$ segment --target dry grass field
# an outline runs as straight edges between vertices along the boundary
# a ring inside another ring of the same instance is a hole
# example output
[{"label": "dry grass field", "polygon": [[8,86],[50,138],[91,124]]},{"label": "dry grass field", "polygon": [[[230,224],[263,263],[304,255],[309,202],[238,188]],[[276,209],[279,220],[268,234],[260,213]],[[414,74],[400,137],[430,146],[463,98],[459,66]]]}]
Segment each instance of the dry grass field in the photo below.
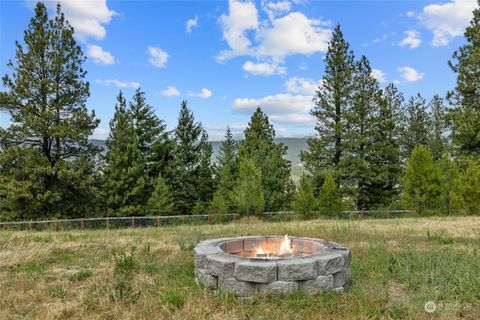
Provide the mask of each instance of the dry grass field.
[{"label": "dry grass field", "polygon": [[[453,217],[449,218],[407,218],[352,221],[342,220],[315,220],[307,221],[238,223],[221,225],[207,225],[115,230],[53,231],[0,231],[0,319],[351,319],[453,319],[457,318],[480,319],[480,217]],[[240,235],[262,235],[267,234],[317,237],[334,240],[349,246],[353,250],[352,279],[345,294],[326,293],[314,296],[299,294],[287,296],[257,295],[251,298],[238,298],[228,294],[220,294],[197,287],[194,280],[193,248],[197,242],[209,238]],[[427,301],[435,301],[437,308],[432,314],[425,312],[424,306]]]}]

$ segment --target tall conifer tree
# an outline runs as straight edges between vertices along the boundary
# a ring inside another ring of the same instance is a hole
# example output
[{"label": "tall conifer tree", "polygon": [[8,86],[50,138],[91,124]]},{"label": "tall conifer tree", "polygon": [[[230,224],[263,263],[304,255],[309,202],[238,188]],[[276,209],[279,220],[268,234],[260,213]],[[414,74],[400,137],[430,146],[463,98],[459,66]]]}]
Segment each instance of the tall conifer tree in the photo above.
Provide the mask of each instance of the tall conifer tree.
[{"label": "tall conifer tree", "polygon": [[24,43],[16,43],[15,61],[9,61],[8,66],[13,72],[3,77],[3,85],[6,91],[0,92],[0,110],[9,114],[12,124],[7,129],[0,129],[0,166],[2,173],[0,180],[0,198],[2,198],[3,211],[11,218],[33,218],[69,216],[83,216],[94,211],[95,194],[94,159],[96,149],[88,142],[88,138],[99,123],[93,112],[89,114],[86,104],[89,93],[89,83],[85,81],[86,71],[82,68],[86,59],[80,47],[74,39],[74,31],[62,13],[60,5],[57,5],[55,17],[49,19],[45,5],[39,1],[35,8],[35,14],[24,34]]},{"label": "tall conifer tree", "polygon": [[478,156],[480,155],[480,0],[479,5],[473,12],[473,18],[465,32],[466,43],[453,53],[452,59],[449,63],[450,67],[457,75],[457,80],[455,89],[448,94],[449,101],[455,108],[453,115],[453,142],[458,145],[461,152],[468,155],[471,154]]},{"label": "tall conifer tree", "polygon": [[445,137],[446,126],[445,115],[445,107],[443,103],[443,99],[436,94],[429,103],[432,114],[432,132],[429,143],[429,148],[435,161],[437,161],[441,159],[443,155],[447,150],[447,141]]},{"label": "tall conifer tree", "polygon": [[197,187],[199,166],[202,158],[202,148],[204,147],[200,140],[201,140],[203,130],[201,124],[195,121],[192,111],[188,108],[187,101],[183,101],[179,112],[178,123],[174,131],[175,146],[174,151],[174,159],[169,167],[168,179],[172,189],[174,204],[174,211],[178,214],[191,214],[196,202],[198,199],[198,191]]},{"label": "tall conifer tree", "polygon": [[428,111],[426,101],[420,94],[415,95],[410,98],[406,107],[405,128],[403,138],[403,157],[408,158],[414,147],[418,145],[428,146],[431,134],[431,130],[432,126],[431,117]]},{"label": "tall conifer tree", "polygon": [[235,181],[238,176],[238,167],[237,144],[233,139],[233,136],[230,128],[227,128],[225,139],[222,143],[217,159],[218,166],[216,175],[217,185],[217,189],[216,193],[218,193],[217,198],[222,197],[224,202],[227,207],[227,210],[232,210],[235,205],[232,197],[232,193],[235,186]]},{"label": "tall conifer tree", "polygon": [[131,115],[127,109],[126,101],[121,91],[117,97],[117,102],[114,116],[110,123],[110,133],[106,142],[107,150],[105,158],[106,166],[105,174],[106,180],[105,186],[106,202],[109,216],[117,216],[143,215],[145,207],[145,182],[143,158],[139,146],[139,141]]},{"label": "tall conifer tree", "polygon": [[344,148],[343,141],[343,135],[346,123],[345,113],[349,106],[352,87],[352,75],[354,68],[354,56],[343,36],[340,25],[337,25],[330,40],[325,60],[325,69],[322,84],[318,89],[314,99],[315,107],[311,110],[311,114],[316,120],[316,124],[315,128],[317,136],[308,140],[308,151],[301,153],[301,158],[307,168],[314,176],[323,175],[326,171],[331,170],[334,172],[334,178],[338,185],[341,181],[342,174],[340,170],[340,165],[343,155]]},{"label": "tall conifer tree", "polygon": [[290,165],[290,161],[284,158],[288,148],[282,143],[274,143],[275,131],[266,114],[258,107],[244,132],[245,138],[239,145],[239,157],[242,159],[253,159],[257,167],[260,169],[262,177],[262,184],[265,203],[265,209],[269,211],[275,211],[283,209],[289,205],[286,201],[291,169]]},{"label": "tall conifer tree", "polygon": [[347,125],[343,134],[345,154],[340,164],[344,167],[346,183],[350,185],[356,195],[357,205],[358,209],[368,209],[370,202],[371,189],[373,177],[371,167],[369,163],[370,155],[372,151],[372,137],[376,128],[374,120],[378,107],[378,97],[380,93],[377,80],[371,75],[372,71],[368,59],[363,55],[359,61],[355,63],[351,101],[351,107],[344,113],[347,120]]}]

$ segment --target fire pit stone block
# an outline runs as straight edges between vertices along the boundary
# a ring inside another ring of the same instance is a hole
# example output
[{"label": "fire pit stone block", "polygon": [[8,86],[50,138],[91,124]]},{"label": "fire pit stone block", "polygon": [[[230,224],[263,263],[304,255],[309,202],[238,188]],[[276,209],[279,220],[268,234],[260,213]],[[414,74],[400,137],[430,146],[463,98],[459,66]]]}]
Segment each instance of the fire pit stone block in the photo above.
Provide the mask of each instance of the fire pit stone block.
[{"label": "fire pit stone block", "polygon": [[239,260],[235,257],[231,257],[227,255],[222,253],[223,254],[219,254],[207,255],[205,260],[206,270],[207,274],[213,275],[219,277],[230,278],[234,276],[235,262]]},{"label": "fire pit stone block", "polygon": [[270,292],[284,294],[288,294],[296,292],[298,289],[298,283],[294,281],[277,281],[266,284],[257,284],[256,287],[258,291],[263,292]]},{"label": "fire pit stone block", "polygon": [[319,276],[313,280],[300,281],[299,284],[299,288],[305,292],[306,293],[311,294],[315,294],[317,293],[326,291],[333,288],[333,277],[334,276],[331,275],[327,276]]},{"label": "fire pit stone block", "polygon": [[340,271],[336,273],[333,274],[333,283],[334,287],[343,287],[347,281],[350,277],[350,270],[345,268]]},{"label": "fire pit stone block", "polygon": [[197,269],[195,273],[195,278],[198,285],[204,286],[211,289],[217,289],[218,287],[218,278],[215,276],[210,275],[205,272],[205,270],[201,269]]},{"label": "fire pit stone block", "polygon": [[310,259],[293,259],[291,260],[281,260],[277,261],[278,269],[278,280],[287,281],[293,281],[302,280],[315,279],[316,275],[315,269],[315,261]]},{"label": "fire pit stone block", "polygon": [[233,293],[239,296],[247,296],[252,295],[255,291],[255,287],[254,283],[242,281],[240,281],[234,278],[225,278],[221,277],[219,278],[218,279],[218,289],[224,291]]},{"label": "fire pit stone block", "polygon": [[259,262],[249,261],[242,261],[235,264],[234,277],[239,280],[244,281],[259,283],[269,283],[277,280],[276,275],[277,263],[274,261],[263,261]]},{"label": "fire pit stone block", "polygon": [[342,271],[342,270],[344,266],[344,258],[341,254],[337,253],[330,253],[319,257],[317,261],[318,269],[318,275],[329,275]]}]

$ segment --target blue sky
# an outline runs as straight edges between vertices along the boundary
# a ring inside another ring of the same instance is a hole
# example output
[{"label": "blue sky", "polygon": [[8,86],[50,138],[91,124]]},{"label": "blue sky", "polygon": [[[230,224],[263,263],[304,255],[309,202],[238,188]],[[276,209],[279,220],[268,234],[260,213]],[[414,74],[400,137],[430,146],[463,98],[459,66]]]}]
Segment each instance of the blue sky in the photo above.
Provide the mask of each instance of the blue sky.
[{"label": "blue sky", "polygon": [[[345,37],[358,58],[363,54],[369,58],[375,75],[384,87],[390,82],[397,83],[400,90],[407,96],[420,92],[428,99],[436,93],[443,95],[454,86],[455,77],[446,64],[453,51],[464,43],[463,32],[471,18],[477,0],[423,1],[317,1],[295,0],[271,1],[133,1],[78,0],[62,2],[65,14],[77,31],[77,38],[88,58],[86,65],[91,89],[88,107],[94,109],[101,122],[93,137],[105,138],[108,133],[108,123],[113,114],[116,96],[120,88],[129,98],[139,84],[146,93],[149,103],[155,107],[157,115],[166,121],[169,129],[174,129],[181,100],[187,99],[192,110],[208,131],[212,140],[221,139],[228,124],[236,134],[242,132],[256,106],[262,106],[270,117],[279,136],[300,136],[313,134],[314,123],[308,114],[311,104],[311,96],[323,74],[323,60],[331,30],[337,22],[341,24]],[[10,71],[5,67],[8,60],[14,57],[15,40],[22,40],[23,33],[33,13],[34,1],[1,1],[0,6],[0,68],[2,75]],[[0,114],[0,125],[8,125],[8,115]],[[49,9],[54,7],[54,2],[48,2]]]}]

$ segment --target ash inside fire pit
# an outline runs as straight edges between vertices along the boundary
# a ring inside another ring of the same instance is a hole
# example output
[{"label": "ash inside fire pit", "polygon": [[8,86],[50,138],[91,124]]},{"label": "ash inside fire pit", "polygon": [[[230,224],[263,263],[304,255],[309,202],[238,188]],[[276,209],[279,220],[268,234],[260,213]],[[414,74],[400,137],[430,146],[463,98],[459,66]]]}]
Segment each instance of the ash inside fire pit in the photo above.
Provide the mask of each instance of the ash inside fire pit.
[{"label": "ash inside fire pit", "polygon": [[272,236],[263,237],[259,236],[250,237],[228,238],[203,241],[195,249],[195,276],[198,284],[209,288],[232,292],[238,295],[247,296],[252,294],[256,291],[269,291],[281,293],[289,293],[299,290],[312,294],[323,291],[334,289],[338,292],[342,292],[346,282],[350,275],[349,269],[351,257],[351,251],[342,245],[335,242],[312,238],[307,238]]}]

